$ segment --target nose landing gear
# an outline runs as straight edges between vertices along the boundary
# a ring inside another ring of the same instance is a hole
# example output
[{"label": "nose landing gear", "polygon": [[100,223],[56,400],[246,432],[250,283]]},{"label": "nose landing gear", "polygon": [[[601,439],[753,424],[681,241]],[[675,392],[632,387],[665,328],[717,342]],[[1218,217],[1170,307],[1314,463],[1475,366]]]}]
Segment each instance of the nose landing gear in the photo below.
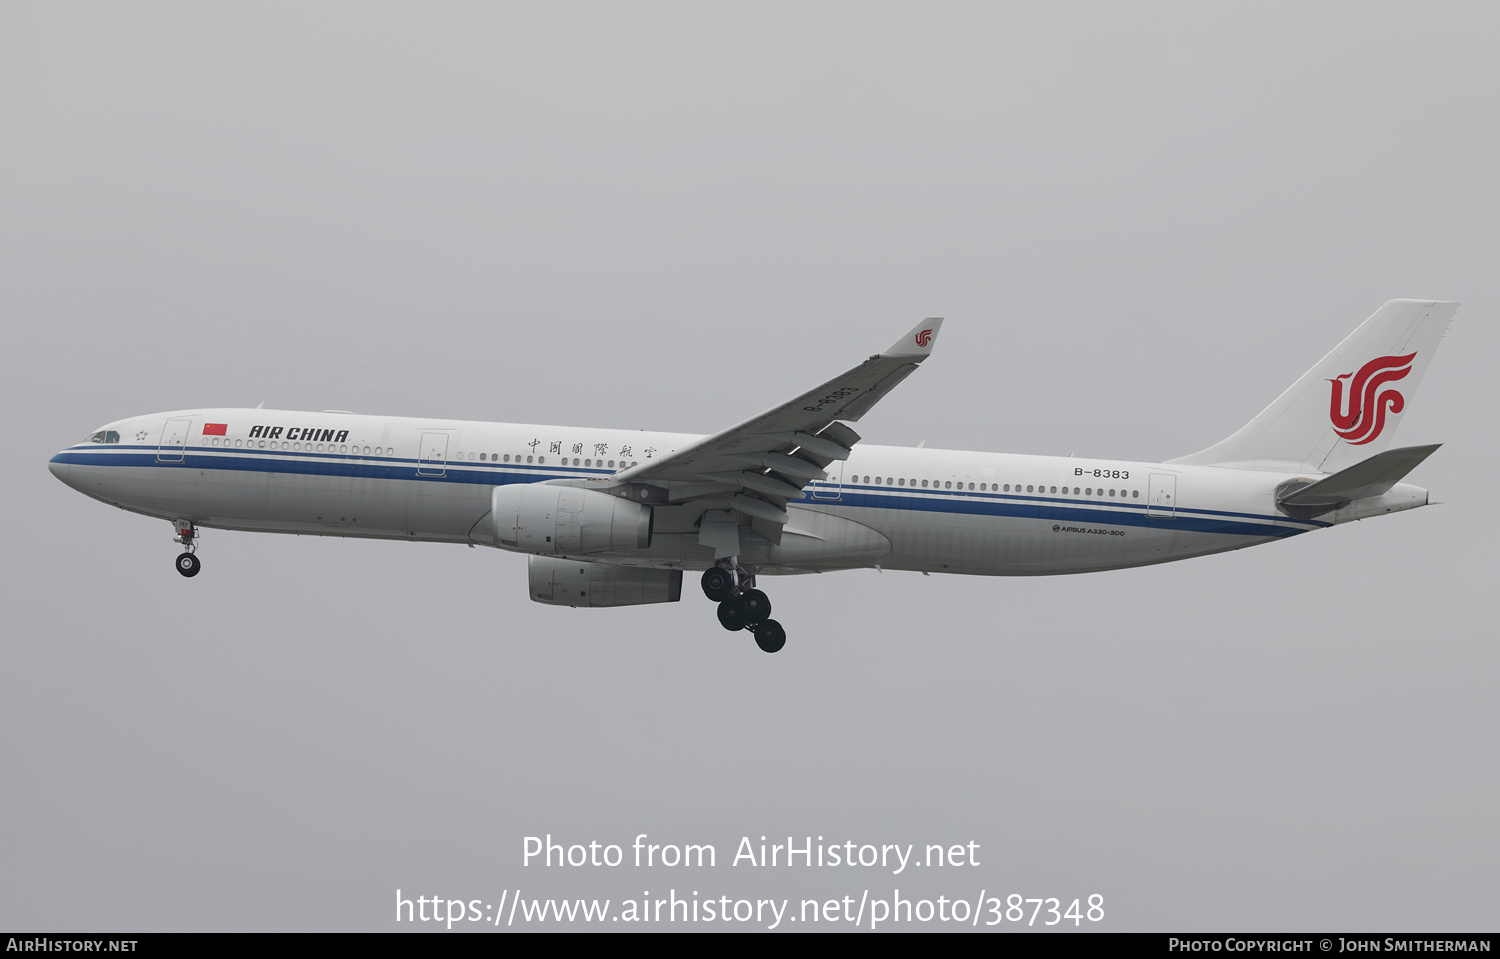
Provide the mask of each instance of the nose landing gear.
[{"label": "nose landing gear", "polygon": [[201,562],[196,556],[198,534],[195,524],[187,520],[177,520],[174,525],[178,534],[174,536],[173,541],[183,545],[185,551],[176,558],[175,563],[178,572],[185,577],[192,577],[198,574],[201,568]]},{"label": "nose landing gear", "polygon": [[753,577],[734,564],[732,557],[727,565],[710,567],[703,575],[701,584],[706,597],[718,603],[717,615],[721,625],[729,631],[748,630],[754,634],[757,644],[764,652],[773,653],[785,646],[786,632],[778,622],[770,619],[771,603],[765,593],[755,588]]}]

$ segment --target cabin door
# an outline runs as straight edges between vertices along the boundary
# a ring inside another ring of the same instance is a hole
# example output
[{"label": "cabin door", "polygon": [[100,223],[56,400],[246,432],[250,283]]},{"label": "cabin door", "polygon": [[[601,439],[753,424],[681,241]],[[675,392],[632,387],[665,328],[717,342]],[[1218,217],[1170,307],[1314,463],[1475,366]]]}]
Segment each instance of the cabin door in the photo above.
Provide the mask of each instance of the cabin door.
[{"label": "cabin door", "polygon": [[417,476],[443,476],[445,472],[449,438],[448,433],[424,432],[421,438],[417,472]]},{"label": "cabin door", "polygon": [[192,422],[192,418],[177,418],[168,420],[162,432],[156,459],[161,463],[182,463],[184,459],[184,452]]},{"label": "cabin door", "polygon": [[1176,502],[1176,476],[1172,474],[1158,474],[1154,473],[1150,475],[1147,515],[1171,519],[1175,516]]},{"label": "cabin door", "polygon": [[814,500],[837,500],[841,498],[842,478],[845,460],[835,460],[824,470],[828,475],[827,481],[814,481],[808,485]]}]

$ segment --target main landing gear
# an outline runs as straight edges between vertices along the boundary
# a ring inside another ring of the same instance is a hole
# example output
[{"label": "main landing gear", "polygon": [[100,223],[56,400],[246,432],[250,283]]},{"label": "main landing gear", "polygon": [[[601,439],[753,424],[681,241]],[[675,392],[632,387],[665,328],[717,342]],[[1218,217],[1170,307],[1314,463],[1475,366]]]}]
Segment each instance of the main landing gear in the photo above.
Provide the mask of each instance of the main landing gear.
[{"label": "main landing gear", "polygon": [[198,534],[196,527],[190,520],[177,520],[174,525],[177,531],[172,541],[182,544],[185,550],[177,557],[175,564],[178,572],[185,577],[192,577],[198,574],[202,565],[196,554]]},{"label": "main landing gear", "polygon": [[704,574],[701,583],[704,593],[709,599],[718,603],[718,619],[724,628],[731,631],[748,630],[754,634],[757,645],[765,652],[772,653],[779,651],[786,643],[786,632],[777,621],[769,619],[772,604],[766,594],[754,587],[754,579],[736,565],[710,567]]}]

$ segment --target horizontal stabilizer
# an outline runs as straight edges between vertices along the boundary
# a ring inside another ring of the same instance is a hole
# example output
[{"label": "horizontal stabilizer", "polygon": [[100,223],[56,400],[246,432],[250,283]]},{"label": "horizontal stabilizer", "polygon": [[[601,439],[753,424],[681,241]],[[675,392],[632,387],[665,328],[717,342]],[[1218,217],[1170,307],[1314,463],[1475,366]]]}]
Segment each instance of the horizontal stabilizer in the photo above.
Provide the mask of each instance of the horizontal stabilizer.
[{"label": "horizontal stabilizer", "polygon": [[1355,500],[1384,494],[1442,445],[1433,444],[1385,451],[1311,484],[1295,490],[1279,498],[1283,505],[1298,507],[1333,507]]}]

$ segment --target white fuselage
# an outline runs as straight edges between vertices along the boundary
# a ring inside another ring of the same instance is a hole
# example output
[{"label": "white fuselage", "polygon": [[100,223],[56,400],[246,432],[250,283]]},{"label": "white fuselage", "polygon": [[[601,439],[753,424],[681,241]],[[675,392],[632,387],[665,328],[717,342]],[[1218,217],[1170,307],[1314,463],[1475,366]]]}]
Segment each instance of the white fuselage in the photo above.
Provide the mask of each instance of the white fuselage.
[{"label": "white fuselage", "polygon": [[[139,416],[109,424],[99,432],[112,439],[79,443],[53,456],[50,468],[67,484],[100,500],[133,512],[221,529],[498,545],[490,518],[492,489],[506,484],[598,479],[671,452],[699,438],[686,434],[251,409],[212,409]],[[787,506],[790,517],[779,544],[747,535],[740,561],[764,573],[783,573],[865,567],[995,575],[1038,575],[1084,572],[1158,563],[1248,546],[1371,515],[1425,505],[1427,491],[1406,484],[1315,519],[1297,519],[1277,510],[1275,489],[1300,474],[1244,469],[861,445]],[[697,525],[703,505],[656,505],[650,547],[587,557],[624,565],[702,569],[714,564],[713,550],[699,544]]]}]

